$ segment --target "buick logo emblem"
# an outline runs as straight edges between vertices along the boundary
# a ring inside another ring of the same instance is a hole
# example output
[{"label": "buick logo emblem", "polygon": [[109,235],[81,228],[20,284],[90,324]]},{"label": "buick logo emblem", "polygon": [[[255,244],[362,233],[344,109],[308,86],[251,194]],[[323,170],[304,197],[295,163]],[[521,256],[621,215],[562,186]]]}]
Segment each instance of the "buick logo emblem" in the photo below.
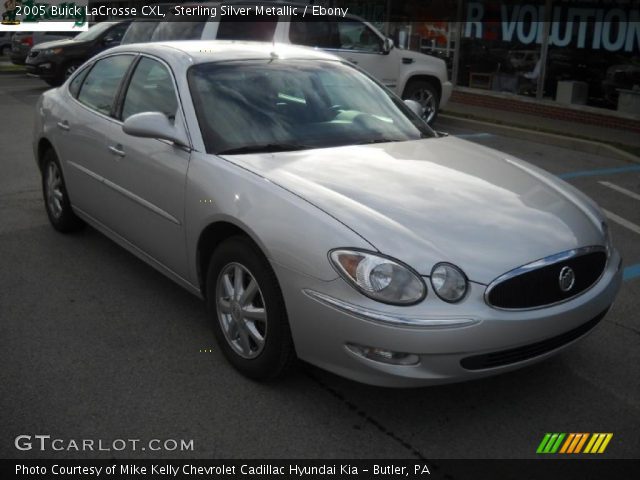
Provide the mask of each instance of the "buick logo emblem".
[{"label": "buick logo emblem", "polygon": [[565,266],[560,270],[559,277],[559,287],[563,292],[567,292],[571,290],[574,285],[575,281],[575,275],[573,270],[569,266]]}]

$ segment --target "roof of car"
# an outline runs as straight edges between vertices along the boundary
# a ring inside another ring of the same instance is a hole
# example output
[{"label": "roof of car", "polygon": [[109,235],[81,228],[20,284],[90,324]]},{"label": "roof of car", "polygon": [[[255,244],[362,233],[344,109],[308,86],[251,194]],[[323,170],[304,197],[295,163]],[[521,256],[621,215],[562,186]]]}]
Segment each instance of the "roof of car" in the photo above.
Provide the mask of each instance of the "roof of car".
[{"label": "roof of car", "polygon": [[109,49],[111,53],[130,51],[160,55],[162,57],[172,57],[177,55],[189,58],[190,63],[199,63],[236,60],[280,58],[315,59],[339,59],[335,56],[318,49],[287,44],[267,42],[240,41],[226,40],[188,40],[186,41],[175,41],[129,44]]}]

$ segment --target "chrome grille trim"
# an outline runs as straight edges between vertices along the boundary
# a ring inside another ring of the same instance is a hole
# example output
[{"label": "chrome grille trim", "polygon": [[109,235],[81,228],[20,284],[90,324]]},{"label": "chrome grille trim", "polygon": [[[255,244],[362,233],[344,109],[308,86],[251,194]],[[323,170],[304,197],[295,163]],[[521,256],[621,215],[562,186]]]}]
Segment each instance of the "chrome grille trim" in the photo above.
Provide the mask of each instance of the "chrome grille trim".
[{"label": "chrome grille trim", "polygon": [[489,299],[492,290],[497,286],[504,282],[513,278],[530,272],[538,269],[552,265],[590,253],[601,252],[607,254],[607,249],[603,246],[588,246],[566,251],[543,258],[521,266],[514,269],[501,275],[489,283],[484,294],[485,303],[491,307],[499,310],[512,311],[525,311],[551,307],[571,300],[580,295],[584,294],[597,284],[606,270],[609,260],[608,254],[606,260],[603,270],[590,287],[562,300],[547,304],[532,307],[520,308],[508,308],[496,306],[491,303]]}]

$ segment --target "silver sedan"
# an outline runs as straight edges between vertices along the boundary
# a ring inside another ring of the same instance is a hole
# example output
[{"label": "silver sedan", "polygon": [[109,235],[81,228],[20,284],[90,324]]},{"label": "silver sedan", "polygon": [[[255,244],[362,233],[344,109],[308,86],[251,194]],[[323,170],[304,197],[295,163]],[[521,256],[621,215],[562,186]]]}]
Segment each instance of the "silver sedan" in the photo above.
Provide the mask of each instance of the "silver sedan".
[{"label": "silver sedan", "polygon": [[47,215],[56,230],[71,233],[87,222],[206,302],[219,346],[233,366],[252,379],[270,379],[281,375],[298,358],[357,381],[386,386],[416,386],[467,380],[516,369],[552,356],[590,332],[610,307],[621,284],[621,258],[612,245],[604,215],[592,201],[567,184],[541,170],[508,155],[435,132],[420,119],[419,105],[401,100],[357,68],[336,57],[315,50],[273,44],[225,42],[176,42],[115,47],[89,60],[62,87],[45,92],[37,104],[34,153],[40,168]]}]

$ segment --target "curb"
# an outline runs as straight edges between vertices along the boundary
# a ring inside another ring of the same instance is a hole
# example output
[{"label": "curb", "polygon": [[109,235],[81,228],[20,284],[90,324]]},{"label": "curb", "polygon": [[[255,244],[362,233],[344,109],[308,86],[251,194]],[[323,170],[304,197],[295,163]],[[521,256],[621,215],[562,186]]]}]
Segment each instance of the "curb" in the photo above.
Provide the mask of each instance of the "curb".
[{"label": "curb", "polygon": [[586,153],[609,156],[627,162],[640,163],[640,157],[634,155],[630,153],[608,144],[596,141],[531,130],[524,128],[502,125],[489,122],[459,117],[441,112],[438,119],[443,121],[443,126],[480,128],[485,131],[489,132],[536,142],[548,144]]}]

